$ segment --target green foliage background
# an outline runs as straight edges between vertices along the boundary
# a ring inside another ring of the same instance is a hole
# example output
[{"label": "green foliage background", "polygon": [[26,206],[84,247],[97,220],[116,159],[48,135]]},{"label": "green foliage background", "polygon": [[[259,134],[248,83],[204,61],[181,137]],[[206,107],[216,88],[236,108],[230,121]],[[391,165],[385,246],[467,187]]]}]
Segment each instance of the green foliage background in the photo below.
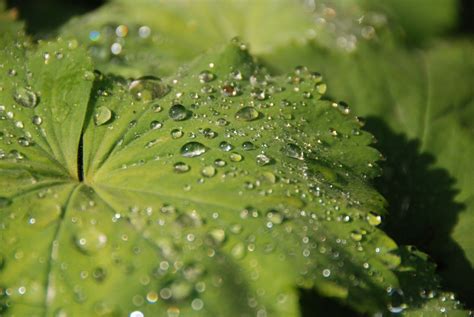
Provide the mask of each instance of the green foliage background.
[{"label": "green foliage background", "polygon": [[[18,22],[14,3],[9,3],[0,17],[1,71],[0,81],[1,129],[0,192],[1,227],[0,267],[1,313],[7,316],[75,316],[85,312],[96,315],[125,316],[136,310],[148,315],[159,313],[205,316],[311,316],[319,313],[345,316],[376,313],[414,315],[467,315],[474,304],[474,249],[470,229],[474,224],[474,140],[474,47],[471,34],[459,32],[461,4],[454,0],[342,1],[191,1],[112,0],[87,13],[97,3],[55,6],[31,2],[19,7],[20,17],[26,18],[28,35],[22,35],[23,22]],[[206,154],[191,158],[180,155],[186,140],[206,145]],[[38,106],[26,107],[13,97],[24,89],[40,93]],[[188,107],[187,118],[176,121],[169,115],[170,106],[179,102]],[[211,92],[203,93],[202,72],[212,65]],[[257,117],[242,121],[234,113],[250,105]],[[138,81],[139,96],[130,90],[130,82],[147,74],[163,78]],[[212,176],[187,193],[182,190],[202,174]],[[185,136],[178,141],[169,136],[172,130],[192,132],[198,137]],[[232,152],[219,150],[223,137],[231,134]],[[258,149],[246,152],[238,146],[252,138]],[[251,207],[261,215],[246,221],[240,215]],[[176,175],[173,167],[179,160],[191,171]],[[213,167],[213,162],[227,156],[227,168]],[[174,270],[162,273],[162,262],[174,263]],[[261,166],[258,155],[264,153],[272,163]],[[229,84],[236,97],[219,91]],[[84,172],[78,183],[77,157]],[[207,128],[217,135],[215,139],[202,132]],[[244,81],[231,80],[237,70]],[[35,115],[43,120],[38,127],[32,119]],[[216,124],[220,118],[226,118],[227,126]],[[133,242],[132,247],[124,245],[124,237]],[[163,289],[171,291],[171,298],[162,295]],[[34,218],[36,227],[24,224]]]}]

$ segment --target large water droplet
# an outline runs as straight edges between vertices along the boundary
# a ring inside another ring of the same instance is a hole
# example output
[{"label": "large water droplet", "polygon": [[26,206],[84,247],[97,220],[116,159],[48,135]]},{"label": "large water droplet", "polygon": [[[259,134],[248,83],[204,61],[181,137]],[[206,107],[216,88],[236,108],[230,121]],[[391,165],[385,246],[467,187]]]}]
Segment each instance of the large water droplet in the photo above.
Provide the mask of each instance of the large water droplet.
[{"label": "large water droplet", "polygon": [[104,124],[110,121],[112,117],[112,112],[108,107],[102,106],[96,110],[94,117],[94,121],[97,126],[103,125]]},{"label": "large water droplet", "polygon": [[191,114],[192,113],[183,106],[184,105],[179,104],[175,104],[170,108],[169,113],[170,118],[175,121],[181,121],[185,120],[189,118]]},{"label": "large water droplet", "polygon": [[252,121],[258,119],[260,114],[254,107],[248,106],[240,109],[236,112],[235,117],[237,119],[245,121]]},{"label": "large water droplet", "polygon": [[197,142],[188,142],[181,147],[181,151],[180,152],[182,156],[187,157],[194,157],[199,156],[205,153],[208,149],[206,146],[201,143]]},{"label": "large water droplet", "polygon": [[132,81],[129,86],[129,90],[135,100],[150,101],[164,96],[170,91],[170,87],[163,83],[159,78],[151,76],[145,76]]},{"label": "large water droplet", "polygon": [[24,107],[31,108],[35,108],[33,107],[37,106],[38,102],[39,101],[37,96],[34,92],[27,88],[21,87],[18,87],[13,95],[13,99],[19,104]]}]

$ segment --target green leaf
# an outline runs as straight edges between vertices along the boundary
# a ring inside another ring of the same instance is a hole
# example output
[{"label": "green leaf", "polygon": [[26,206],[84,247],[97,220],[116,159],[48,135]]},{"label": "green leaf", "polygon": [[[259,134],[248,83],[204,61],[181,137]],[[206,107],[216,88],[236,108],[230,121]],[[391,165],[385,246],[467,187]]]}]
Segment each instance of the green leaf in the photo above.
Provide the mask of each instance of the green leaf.
[{"label": "green leaf", "polygon": [[[369,146],[373,137],[360,129],[360,122],[341,105],[319,100],[322,89],[320,76],[302,67],[285,77],[271,77],[256,65],[237,39],[222,52],[204,56],[166,80],[148,77],[130,81],[90,72],[90,63],[81,48],[75,48],[76,42],[48,42],[26,50],[22,44],[3,39],[2,60],[15,67],[16,75],[8,70],[1,71],[2,135],[0,168],[1,292],[2,313],[13,316],[72,315],[142,316],[155,314],[210,316],[256,315],[299,316],[297,288],[309,288],[345,302],[357,311],[372,313],[394,309],[393,292],[401,293],[398,275],[400,262],[396,244],[377,228],[384,213],[384,201],[370,184],[370,180],[380,172],[375,163],[379,158],[378,152]],[[401,301],[409,305],[425,299],[406,297]],[[448,299],[446,305],[448,312],[457,307],[456,302]],[[33,115],[42,116],[41,124],[33,125]],[[29,106],[33,99],[29,92],[37,94],[36,107]],[[25,100],[14,96],[19,87]],[[422,287],[412,278],[412,287]],[[19,138],[27,136],[28,146]]]},{"label": "green leaf", "polygon": [[377,147],[387,158],[384,168],[384,177],[380,179],[377,186],[389,201],[390,216],[384,229],[401,244],[414,244],[430,254],[440,266],[439,273],[443,276],[445,285],[459,291],[463,298],[472,304],[474,289],[466,280],[474,276],[472,268],[474,261],[473,247],[469,232],[473,224],[474,212],[471,161],[474,150],[472,117],[474,109],[474,95],[472,89],[474,66],[472,59],[474,48],[470,41],[439,44],[424,52],[390,49],[379,47],[361,47],[355,54],[343,56],[321,49],[316,45],[296,46],[273,53],[266,61],[280,71],[286,71],[295,61],[304,62],[326,74],[330,95],[341,97],[359,114],[367,117],[367,127],[379,140]]}]

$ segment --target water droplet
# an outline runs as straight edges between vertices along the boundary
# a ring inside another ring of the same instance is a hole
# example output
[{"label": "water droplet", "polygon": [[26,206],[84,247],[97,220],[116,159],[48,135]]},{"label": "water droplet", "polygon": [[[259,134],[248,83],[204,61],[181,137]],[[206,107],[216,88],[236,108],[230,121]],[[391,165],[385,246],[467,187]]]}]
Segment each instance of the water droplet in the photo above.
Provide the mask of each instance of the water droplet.
[{"label": "water droplet", "polygon": [[239,120],[248,121],[252,121],[258,119],[260,114],[255,108],[250,106],[246,106],[237,111],[235,115],[235,118]]},{"label": "water droplet", "polygon": [[163,83],[159,78],[151,76],[146,76],[132,81],[129,86],[129,90],[135,100],[150,101],[164,96],[170,91],[170,87]]},{"label": "water droplet", "polygon": [[138,30],[138,34],[140,38],[148,38],[151,34],[151,28],[147,26],[141,26]]},{"label": "water droplet", "polygon": [[163,124],[160,122],[155,120],[151,122],[150,125],[150,129],[154,130],[162,128]]},{"label": "water droplet", "polygon": [[322,275],[325,277],[329,277],[331,275],[331,271],[329,269],[325,269],[322,271]]},{"label": "water droplet", "polygon": [[99,126],[104,124],[110,121],[112,117],[112,111],[108,108],[104,106],[102,106],[98,108],[95,113],[94,118],[95,125]]},{"label": "water droplet", "polygon": [[248,141],[247,141],[242,144],[242,148],[246,151],[250,151],[255,149],[256,148],[254,144],[252,142]]},{"label": "water droplet", "polygon": [[195,299],[191,302],[191,306],[193,310],[197,311],[202,310],[203,306],[204,308],[204,303],[201,299],[197,298]]},{"label": "water droplet", "polygon": [[240,89],[234,85],[230,84],[226,84],[221,87],[221,91],[223,95],[228,97],[232,97],[236,96],[240,94]]},{"label": "water droplet", "polygon": [[181,151],[180,152],[182,156],[187,157],[194,157],[199,156],[205,153],[208,149],[206,146],[198,142],[188,142],[181,147]]},{"label": "water droplet", "polygon": [[407,306],[404,302],[404,294],[402,290],[397,288],[387,288],[387,293],[389,297],[389,302],[387,306],[388,310],[393,313],[398,314],[403,312]]},{"label": "water droplet", "polygon": [[230,160],[234,162],[239,162],[243,160],[243,156],[238,153],[235,152],[230,154]]},{"label": "water droplet", "polygon": [[321,83],[316,84],[316,86],[315,87],[317,92],[322,95],[323,94],[325,93],[327,89],[327,85],[326,84],[321,82]]},{"label": "water droplet", "polygon": [[207,70],[203,71],[199,74],[199,81],[202,83],[207,83],[215,79],[215,75],[211,72]]},{"label": "water droplet", "polygon": [[262,166],[268,165],[272,163],[272,159],[268,156],[265,154],[260,154],[256,156],[256,161],[257,165]]},{"label": "water droplet", "polygon": [[226,237],[226,233],[225,232],[223,229],[214,229],[210,231],[209,234],[215,243],[219,245],[223,243]]},{"label": "water droplet", "polygon": [[373,226],[377,226],[381,224],[382,220],[381,216],[376,214],[370,211],[366,217],[368,223]]},{"label": "water droplet", "polygon": [[350,235],[351,239],[357,242],[361,241],[363,238],[363,233],[357,230],[353,230],[355,231],[352,231]]},{"label": "water droplet", "polygon": [[282,148],[282,152],[287,156],[291,158],[294,158],[299,160],[303,160],[304,158],[304,154],[301,148],[297,145],[292,143],[288,143]]},{"label": "water droplet", "polygon": [[202,132],[205,137],[209,139],[212,139],[216,137],[217,135],[217,133],[211,129],[209,128],[205,128]]},{"label": "water droplet", "polygon": [[283,222],[284,218],[284,216],[279,212],[275,210],[270,210],[266,215],[268,219],[269,219],[271,223],[276,224],[280,224]]},{"label": "water droplet", "polygon": [[190,166],[183,162],[176,162],[173,167],[175,172],[178,173],[185,173],[189,171],[190,170]]},{"label": "water droplet", "polygon": [[227,163],[223,160],[221,159],[217,159],[214,161],[214,165],[217,167],[224,167],[226,164]]},{"label": "water droplet", "polygon": [[38,98],[36,94],[28,88],[21,87],[16,89],[15,93],[13,95],[13,99],[19,104],[24,107],[30,108],[34,108],[38,103]]},{"label": "water droplet", "polygon": [[88,254],[92,254],[105,247],[107,240],[107,236],[93,227],[89,227],[82,230],[75,234],[74,241],[79,250],[84,253]]},{"label": "water droplet", "polygon": [[237,259],[241,259],[245,256],[246,250],[245,246],[242,242],[238,242],[231,250],[231,253],[233,257]]},{"label": "water droplet", "polygon": [[107,274],[105,269],[101,267],[98,267],[94,269],[92,273],[92,277],[98,282],[103,282],[106,277]]},{"label": "water droplet", "polygon": [[180,129],[172,129],[170,133],[172,138],[174,139],[178,139],[182,137],[184,134],[182,130]]},{"label": "water droplet", "polygon": [[185,120],[189,118],[191,114],[192,113],[183,106],[184,105],[179,104],[175,104],[170,108],[169,113],[170,118],[175,121],[181,121]]},{"label": "water droplet", "polygon": [[226,151],[231,151],[234,147],[230,143],[226,141],[222,141],[221,143],[220,141],[219,147],[221,150]]},{"label": "water droplet", "polygon": [[144,314],[140,311],[134,311],[130,313],[129,317],[144,317]]},{"label": "water droplet", "polygon": [[42,124],[43,121],[41,117],[36,115],[32,117],[32,122],[33,124],[38,126]]},{"label": "water droplet", "polygon": [[201,174],[206,177],[213,177],[216,173],[216,168],[211,165],[207,165],[209,166],[205,166],[201,171]]},{"label": "water droplet", "polygon": [[179,317],[180,313],[180,309],[177,307],[171,307],[167,309],[167,317]]},{"label": "water droplet", "polygon": [[3,197],[0,196],[0,208],[4,208],[10,205],[11,205],[12,201],[9,198]]}]

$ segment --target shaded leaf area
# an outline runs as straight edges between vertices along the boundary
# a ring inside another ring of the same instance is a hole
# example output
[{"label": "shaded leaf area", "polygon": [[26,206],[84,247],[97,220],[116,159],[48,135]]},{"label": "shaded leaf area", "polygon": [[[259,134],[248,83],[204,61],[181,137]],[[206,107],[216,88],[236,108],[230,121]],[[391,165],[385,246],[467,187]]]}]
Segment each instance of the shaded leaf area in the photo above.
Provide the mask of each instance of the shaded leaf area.
[{"label": "shaded leaf area", "polygon": [[[409,286],[401,285],[399,275],[407,267],[400,258],[396,244],[377,227],[384,212],[384,201],[369,183],[380,172],[375,163],[379,158],[378,152],[370,147],[373,137],[361,129],[360,121],[338,104],[320,100],[324,85],[319,74],[300,68],[284,77],[270,77],[255,64],[242,43],[234,41],[221,52],[204,56],[166,80],[150,77],[130,81],[90,72],[90,61],[74,41],[47,42],[26,50],[27,43],[3,37],[2,59],[15,66],[15,75],[8,69],[1,72],[2,119],[0,123],[2,144],[0,203],[1,256],[0,289],[2,314],[13,316],[73,315],[82,314],[113,316],[162,313],[201,316],[299,315],[298,288],[313,289],[319,293],[345,302],[356,311],[371,313],[431,307],[439,301],[441,294],[426,299],[418,293],[420,286],[437,291],[437,284],[421,285],[413,274]],[[75,170],[81,133],[84,177],[78,177]],[[447,312],[455,312],[460,304],[448,297],[443,304]]]},{"label": "shaded leaf area", "polygon": [[20,19],[26,21],[26,31],[36,37],[50,37],[57,32],[57,28],[68,21],[72,17],[77,15],[84,14],[98,7],[105,2],[102,0],[78,0],[72,1],[50,0],[35,1],[27,0],[2,0],[0,3],[4,2],[10,9],[15,9]]},{"label": "shaded leaf area", "polygon": [[[392,49],[378,46],[362,47],[356,55],[342,56],[320,48],[316,45],[296,46],[270,56],[268,60],[271,65],[281,70],[287,69],[296,61],[308,61],[309,65],[325,73],[330,95],[341,96],[361,115],[372,116],[370,130],[382,141],[378,146],[388,158],[385,175],[379,187],[389,200],[391,212],[385,228],[395,236],[400,243],[413,244],[430,254],[440,264],[439,271],[443,276],[446,287],[458,290],[464,300],[472,304],[473,285],[466,282],[466,278],[472,277],[473,245],[468,232],[473,220],[471,160],[474,150],[472,117],[474,109],[472,86],[474,72],[472,63],[473,47],[469,41],[459,41],[454,43],[440,43],[431,49],[424,52]],[[404,140],[397,133],[403,133],[408,138]],[[458,261],[451,261],[451,257],[455,257]]]}]

